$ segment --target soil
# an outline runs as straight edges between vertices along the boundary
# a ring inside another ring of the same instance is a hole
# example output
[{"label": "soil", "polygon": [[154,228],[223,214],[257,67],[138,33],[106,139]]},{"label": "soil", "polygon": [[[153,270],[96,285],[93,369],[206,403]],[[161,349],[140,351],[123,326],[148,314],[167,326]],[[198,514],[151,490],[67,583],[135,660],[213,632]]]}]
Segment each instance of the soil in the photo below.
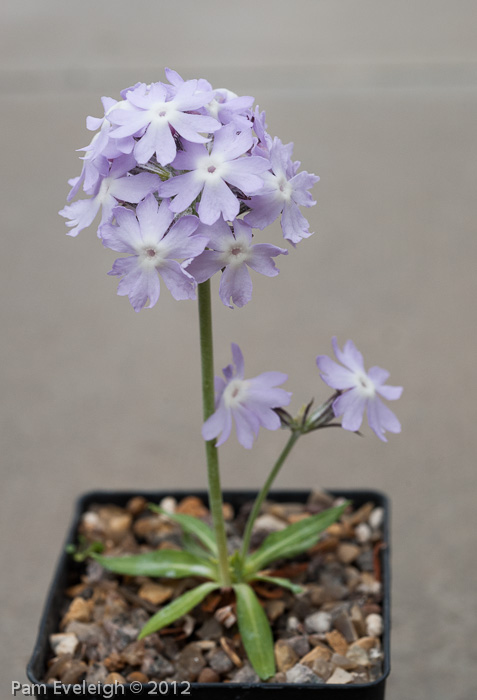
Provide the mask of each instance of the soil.
[{"label": "soil", "polygon": [[[51,655],[44,681],[67,683],[162,682],[259,682],[247,659],[237,629],[233,594],[229,590],[210,594],[201,605],[169,627],[138,642],[137,634],[153,613],[197,583],[194,578],[176,580],[114,575],[106,571],[96,561],[90,560],[83,566],[76,583],[65,592],[61,621],[58,631],[50,636]],[[277,561],[268,574],[288,578],[306,589],[299,595],[267,583],[255,583],[254,589],[271,623],[275,641],[276,675],[267,682],[362,684],[381,678],[383,671],[380,551],[382,545],[382,509],[370,502],[357,509],[347,508],[340,521],[325,530],[316,545],[305,554],[290,560]],[[79,533],[89,542],[101,541],[106,555],[124,555],[160,549],[182,548],[181,529],[167,517],[150,511],[144,498],[135,496],[125,506],[96,504],[83,514]],[[251,548],[257,547],[269,533],[340,502],[327,494],[314,492],[305,503],[265,503],[255,525]],[[236,514],[228,503],[223,505],[231,551],[240,547],[242,533],[252,504],[248,502]],[[161,504],[165,510],[194,515],[210,523],[210,513],[202,501],[192,496],[177,502],[173,498],[164,499]]]}]

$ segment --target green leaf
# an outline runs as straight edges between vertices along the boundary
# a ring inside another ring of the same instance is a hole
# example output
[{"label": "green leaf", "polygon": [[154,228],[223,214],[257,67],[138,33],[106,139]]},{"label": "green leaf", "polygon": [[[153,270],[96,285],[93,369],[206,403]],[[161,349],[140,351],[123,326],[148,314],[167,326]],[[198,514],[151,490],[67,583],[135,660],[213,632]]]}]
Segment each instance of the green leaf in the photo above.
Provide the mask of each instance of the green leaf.
[{"label": "green leaf", "polygon": [[91,556],[107,569],[116,573],[133,576],[151,576],[156,577],[179,578],[190,576],[196,576],[214,579],[218,578],[216,568],[211,562],[187,552],[176,550],[169,550],[165,549],[141,554],[118,557],[106,557],[95,554]]},{"label": "green leaf", "polygon": [[195,607],[210,593],[220,586],[216,583],[208,582],[199,585],[193,589],[188,591],[157,612],[145,625],[138,636],[138,639],[142,639],[149,634],[153,633],[170,624],[187,613]]},{"label": "green leaf", "polygon": [[184,531],[195,536],[214,556],[217,556],[217,548],[215,536],[213,529],[199,519],[189,515],[183,514],[177,514],[171,513],[154,504],[149,504],[149,508],[153,511],[165,515],[173,521],[178,523]]},{"label": "green leaf", "polygon": [[182,532],[182,545],[184,550],[207,561],[211,561],[212,557],[211,553],[205,550],[204,548],[193,536],[186,532]]},{"label": "green leaf", "polygon": [[262,544],[247,560],[245,568],[247,577],[254,572],[264,569],[268,564],[278,559],[295,556],[307,550],[316,544],[319,534],[337,520],[349,504],[349,501],[340,506],[328,509],[318,514],[309,517],[295,523],[278,532],[274,532],[267,537]]},{"label": "green leaf", "polygon": [[248,584],[242,583],[233,585],[237,600],[237,620],[242,641],[249,660],[259,677],[264,680],[276,674],[274,654],[273,636],[267,617],[252,588]]},{"label": "green leaf", "polygon": [[291,590],[295,595],[302,593],[307,589],[297,584],[295,584],[286,578],[270,576],[266,575],[260,575],[254,574],[249,577],[249,580],[254,580],[261,581],[269,583]]}]

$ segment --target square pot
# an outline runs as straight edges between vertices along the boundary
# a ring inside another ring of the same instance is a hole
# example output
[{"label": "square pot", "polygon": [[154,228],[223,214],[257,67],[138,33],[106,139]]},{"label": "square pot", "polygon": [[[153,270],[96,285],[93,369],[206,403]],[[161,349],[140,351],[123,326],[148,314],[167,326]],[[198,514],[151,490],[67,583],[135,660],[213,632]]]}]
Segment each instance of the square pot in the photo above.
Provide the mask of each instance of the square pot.
[{"label": "square pot", "polygon": [[[384,654],[383,673],[380,678],[372,682],[356,685],[343,684],[241,683],[180,683],[172,684],[160,683],[135,684],[127,683],[114,689],[114,694],[101,694],[95,684],[95,692],[88,692],[86,683],[84,692],[79,694],[77,686],[58,686],[42,682],[50,653],[49,635],[58,631],[65,589],[76,581],[80,566],[63,550],[48,595],[40,624],[36,643],[27,668],[27,676],[36,689],[36,697],[51,700],[63,697],[104,698],[136,698],[189,695],[195,700],[290,700],[298,697],[302,700],[384,700],[386,679],[390,670],[390,560],[389,537],[389,503],[386,496],[374,490],[344,490],[332,489],[327,492],[334,496],[350,499],[356,508],[370,501],[384,509],[384,519],[382,529],[384,546],[379,551],[382,581],[382,611],[384,629],[381,641]],[[150,492],[118,492],[100,491],[85,494],[78,499],[74,516],[65,544],[76,543],[78,528],[82,514],[94,503],[124,506],[134,496],[144,496],[147,500],[157,502],[169,495],[179,500],[189,494],[184,491]],[[309,491],[281,490],[270,492],[269,499],[278,502],[307,502]],[[238,490],[223,492],[224,500],[232,505],[236,510],[256,496],[255,492]],[[208,503],[208,492],[200,491],[192,493]]]}]

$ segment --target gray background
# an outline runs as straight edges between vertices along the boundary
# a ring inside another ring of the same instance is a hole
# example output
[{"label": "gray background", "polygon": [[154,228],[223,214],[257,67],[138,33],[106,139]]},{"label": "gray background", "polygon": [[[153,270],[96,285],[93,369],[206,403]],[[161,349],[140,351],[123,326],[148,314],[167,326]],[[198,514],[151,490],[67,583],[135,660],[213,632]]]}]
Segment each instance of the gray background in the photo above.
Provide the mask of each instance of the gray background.
[{"label": "gray background", "polygon": [[[84,117],[101,114],[100,98],[138,81],[162,81],[164,65],[254,98],[267,113],[269,132],[295,144],[294,156],[322,179],[314,189],[319,205],[308,212],[314,236],[280,261],[281,275],[271,280],[255,275],[253,302],[241,310],[228,311],[215,296],[216,370],[228,363],[230,341],[238,342],[244,351],[248,377],[270,368],[288,372],[294,411],[313,395],[318,401],[328,396],[314,363],[316,354],[329,353],[331,336],[354,339],[369,366],[378,364],[391,370],[391,383],[405,385],[403,398],[393,405],[404,431],[384,445],[366,427],[364,440],[343,431],[330,431],[302,439],[280,477],[278,486],[374,487],[386,491],[393,501],[393,646],[389,700],[470,700],[476,691],[471,679],[477,661],[475,635],[475,408],[476,174],[477,60],[475,2],[434,0],[386,3],[363,0],[202,2],[3,0],[0,12],[0,72],[2,183],[1,327],[2,495],[2,696],[9,697],[11,680],[22,681],[47,588],[77,493],[96,488],[198,488],[206,483],[200,432],[200,392],[195,302],[174,302],[166,291],[154,309],[135,314],[126,299],[116,297],[116,280],[106,275],[115,254],[104,250],[91,228],[72,241],[57,211],[64,205],[68,179],[81,171],[75,150],[90,141]],[[263,432],[251,453],[230,441],[222,450],[223,483],[229,487],[258,487],[286,436]],[[265,235],[281,245],[277,223]]]}]

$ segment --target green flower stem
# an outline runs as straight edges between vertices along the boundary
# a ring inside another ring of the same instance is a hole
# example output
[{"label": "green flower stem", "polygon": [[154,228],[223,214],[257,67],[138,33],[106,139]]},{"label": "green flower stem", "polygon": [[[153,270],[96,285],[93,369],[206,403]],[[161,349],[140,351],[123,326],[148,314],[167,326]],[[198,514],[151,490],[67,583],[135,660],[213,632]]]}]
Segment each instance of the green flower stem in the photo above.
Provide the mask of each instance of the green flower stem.
[{"label": "green flower stem", "polygon": [[249,549],[253,526],[256,519],[260,511],[262,505],[279,471],[301,434],[299,430],[293,430],[289,439],[274,466],[256,499],[253,507],[248,519],[244,533],[243,544],[241,552],[242,561],[244,561],[247,555]]},{"label": "green flower stem", "polygon": [[[212,323],[211,298],[210,291],[210,281],[208,280],[198,285],[198,298],[201,358],[203,409],[204,421],[215,412],[214,378]],[[219,469],[218,451],[214,439],[205,442],[208,473],[209,495],[209,505],[212,515],[217,544],[220,582],[224,586],[231,586],[231,580],[228,562],[227,543],[223,513],[222,507],[223,503]]]}]

